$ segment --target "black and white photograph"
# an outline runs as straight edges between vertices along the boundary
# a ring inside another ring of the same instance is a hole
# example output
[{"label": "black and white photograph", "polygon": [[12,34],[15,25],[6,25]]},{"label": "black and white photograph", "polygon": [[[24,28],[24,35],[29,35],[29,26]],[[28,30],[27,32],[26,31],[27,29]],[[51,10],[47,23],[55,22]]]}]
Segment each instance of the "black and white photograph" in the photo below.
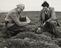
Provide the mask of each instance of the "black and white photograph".
[{"label": "black and white photograph", "polygon": [[61,48],[61,0],[0,0],[0,48]]}]

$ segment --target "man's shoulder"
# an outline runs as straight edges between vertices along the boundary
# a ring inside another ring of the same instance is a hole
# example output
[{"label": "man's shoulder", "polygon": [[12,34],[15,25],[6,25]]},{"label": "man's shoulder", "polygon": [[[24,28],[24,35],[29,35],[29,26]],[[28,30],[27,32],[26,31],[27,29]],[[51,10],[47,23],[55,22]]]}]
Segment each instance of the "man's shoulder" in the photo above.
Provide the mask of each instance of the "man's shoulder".
[{"label": "man's shoulder", "polygon": [[42,13],[44,10],[45,9],[41,9],[40,13]]},{"label": "man's shoulder", "polygon": [[49,7],[50,10],[54,10],[54,7]]},{"label": "man's shoulder", "polygon": [[41,11],[45,10],[43,9],[42,7]]},{"label": "man's shoulder", "polygon": [[8,12],[8,15],[16,13],[16,9],[12,9],[12,10]]}]

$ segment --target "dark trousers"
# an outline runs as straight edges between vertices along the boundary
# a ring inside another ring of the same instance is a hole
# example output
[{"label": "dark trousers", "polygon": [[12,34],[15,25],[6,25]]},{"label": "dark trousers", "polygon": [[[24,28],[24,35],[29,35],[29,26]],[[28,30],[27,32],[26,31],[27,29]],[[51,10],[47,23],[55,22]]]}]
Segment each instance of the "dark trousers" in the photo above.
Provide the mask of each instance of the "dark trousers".
[{"label": "dark trousers", "polygon": [[22,27],[20,27],[15,24],[15,25],[12,26],[6,29],[7,36],[9,37],[14,36],[20,32],[26,31],[26,27],[20,26]]},{"label": "dark trousers", "polygon": [[56,27],[53,23],[47,22],[44,26],[43,28],[44,32],[48,32],[52,34],[53,35],[57,36],[56,31],[57,33]]}]

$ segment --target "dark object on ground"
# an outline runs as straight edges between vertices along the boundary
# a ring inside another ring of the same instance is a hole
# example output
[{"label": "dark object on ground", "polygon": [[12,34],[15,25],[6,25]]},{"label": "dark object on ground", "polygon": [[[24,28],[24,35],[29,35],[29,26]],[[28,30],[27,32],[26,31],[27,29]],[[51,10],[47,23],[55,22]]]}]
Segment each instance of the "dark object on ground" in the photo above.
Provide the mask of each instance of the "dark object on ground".
[{"label": "dark object on ground", "polygon": [[20,21],[23,22],[27,21],[26,20],[26,17],[20,17]]}]

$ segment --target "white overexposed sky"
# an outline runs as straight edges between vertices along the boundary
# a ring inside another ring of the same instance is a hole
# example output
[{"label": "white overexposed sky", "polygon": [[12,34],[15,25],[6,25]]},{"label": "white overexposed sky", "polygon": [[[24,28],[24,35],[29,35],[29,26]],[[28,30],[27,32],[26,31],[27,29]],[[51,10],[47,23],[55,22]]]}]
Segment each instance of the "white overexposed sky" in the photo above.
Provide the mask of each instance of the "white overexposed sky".
[{"label": "white overexposed sky", "polygon": [[61,11],[61,0],[0,0],[0,11],[9,11],[14,8],[16,7],[16,5],[21,3],[25,4],[25,11],[40,11],[42,7],[41,8],[41,4],[45,1],[47,1],[50,5],[50,6],[55,8],[55,11]]}]

